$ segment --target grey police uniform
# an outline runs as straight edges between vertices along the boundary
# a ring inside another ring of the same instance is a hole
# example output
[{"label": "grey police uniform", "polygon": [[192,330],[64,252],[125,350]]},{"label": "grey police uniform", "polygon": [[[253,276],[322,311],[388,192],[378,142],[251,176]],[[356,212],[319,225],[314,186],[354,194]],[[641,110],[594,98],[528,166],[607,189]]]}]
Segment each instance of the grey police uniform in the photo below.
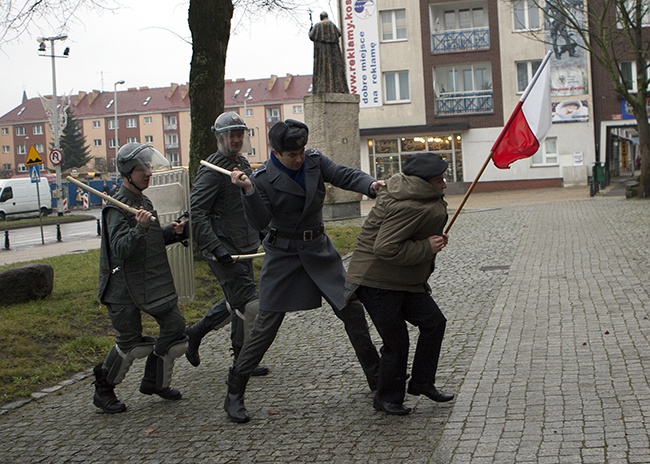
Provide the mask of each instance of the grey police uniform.
[{"label": "grey police uniform", "polygon": [[[152,359],[149,372],[144,375],[159,387],[169,386],[174,359],[184,353],[186,345],[184,333],[185,321],[177,305],[177,297],[165,249],[166,245],[185,239],[184,235],[176,235],[170,225],[161,228],[158,221],[153,221],[147,230],[137,224],[134,215],[126,212],[109,203],[102,211],[102,231],[100,257],[99,300],[107,306],[112,325],[118,333],[116,337],[116,344],[107,355],[104,363],[109,383],[115,385],[121,382],[135,358],[143,358],[151,353]],[[134,208],[142,207],[156,215],[150,200],[145,196],[137,197],[123,185],[114,198]],[[140,310],[154,316],[161,328],[156,340],[143,336]]]},{"label": "grey police uniform", "polygon": [[[222,264],[214,260],[215,249],[222,249],[232,255],[249,254],[257,252],[260,244],[259,233],[248,224],[245,217],[239,188],[232,184],[230,178],[202,165],[197,173],[190,196],[191,207],[192,235],[197,246],[203,253],[213,273],[219,281],[226,297],[209,309],[205,316],[214,329],[226,323],[233,310],[242,313],[257,314],[258,295],[254,277],[253,264],[251,260],[242,260],[229,264]],[[250,165],[244,156],[238,154],[236,162],[217,151],[205,161],[231,171],[236,168],[250,175],[251,171]],[[232,343],[235,356],[237,356],[242,347],[246,332],[253,328],[240,322],[238,317],[233,318]],[[254,316],[249,323],[253,324]]]}]

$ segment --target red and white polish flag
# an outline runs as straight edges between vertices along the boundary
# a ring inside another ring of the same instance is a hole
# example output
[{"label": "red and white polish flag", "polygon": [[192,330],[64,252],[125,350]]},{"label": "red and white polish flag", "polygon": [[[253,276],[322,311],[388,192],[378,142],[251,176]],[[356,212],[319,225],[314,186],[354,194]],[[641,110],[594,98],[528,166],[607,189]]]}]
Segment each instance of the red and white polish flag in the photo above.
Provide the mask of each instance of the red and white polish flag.
[{"label": "red and white polish flag", "polygon": [[538,70],[529,84],[506,124],[491,149],[493,163],[497,168],[506,169],[515,161],[533,156],[537,151],[551,126],[552,120],[550,94],[550,68],[547,64],[551,55],[549,50]]}]

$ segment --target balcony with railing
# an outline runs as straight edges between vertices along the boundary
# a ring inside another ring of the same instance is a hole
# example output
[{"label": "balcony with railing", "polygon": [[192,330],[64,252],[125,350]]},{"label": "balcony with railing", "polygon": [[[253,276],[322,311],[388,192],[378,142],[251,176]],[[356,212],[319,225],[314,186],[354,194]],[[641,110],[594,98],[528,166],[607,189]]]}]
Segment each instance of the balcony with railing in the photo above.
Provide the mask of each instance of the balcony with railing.
[{"label": "balcony with railing", "polygon": [[164,130],[166,131],[177,130],[177,123],[164,123]]},{"label": "balcony with railing", "polygon": [[165,149],[177,149],[179,145],[179,143],[177,142],[166,142],[165,145]]},{"label": "balcony with railing", "polygon": [[482,90],[478,91],[452,92],[436,94],[435,103],[435,114],[438,116],[450,116],[480,114],[488,114],[494,112],[494,103],[492,90]]},{"label": "balcony with railing", "polygon": [[432,32],[432,51],[435,53],[448,53],[470,51],[490,50],[490,41],[489,28],[485,27],[470,29],[452,30]]}]

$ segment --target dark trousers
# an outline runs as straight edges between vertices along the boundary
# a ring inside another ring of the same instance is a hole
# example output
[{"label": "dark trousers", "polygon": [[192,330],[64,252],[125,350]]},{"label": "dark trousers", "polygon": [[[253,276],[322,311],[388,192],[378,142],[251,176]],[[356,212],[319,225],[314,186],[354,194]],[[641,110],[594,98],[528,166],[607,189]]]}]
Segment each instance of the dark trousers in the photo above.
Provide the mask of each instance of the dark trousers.
[{"label": "dark trousers", "polygon": [[381,400],[392,403],[400,403],[404,402],[407,364],[409,351],[409,336],[406,321],[418,327],[420,333],[418,339],[412,366],[412,381],[419,383],[434,383],[443,339],[446,326],[446,318],[438,306],[428,293],[416,293],[386,290],[360,286],[356,293],[369,314],[383,341],[383,345],[379,370],[379,378],[377,394]]},{"label": "dark trousers", "polygon": [[[334,310],[335,314],[344,322],[345,329],[370,385],[375,384],[379,365],[379,356],[370,337],[362,305],[355,300],[342,310]],[[285,313],[260,310],[248,343],[245,344],[235,365],[235,374],[248,377],[261,361],[266,352],[273,342],[282,323]]]},{"label": "dark trousers", "polygon": [[[257,289],[255,284],[253,263],[252,260],[243,260],[225,265],[208,258],[206,253],[206,260],[211,270],[219,282],[224,293],[224,299],[231,307],[232,311],[238,310],[243,313],[245,308],[246,304],[258,297]],[[244,332],[244,325],[240,318],[231,313],[231,341],[235,357],[237,357],[243,345],[245,336]],[[218,319],[226,318],[225,313],[227,310],[225,304],[213,305],[204,316],[207,318]]]}]

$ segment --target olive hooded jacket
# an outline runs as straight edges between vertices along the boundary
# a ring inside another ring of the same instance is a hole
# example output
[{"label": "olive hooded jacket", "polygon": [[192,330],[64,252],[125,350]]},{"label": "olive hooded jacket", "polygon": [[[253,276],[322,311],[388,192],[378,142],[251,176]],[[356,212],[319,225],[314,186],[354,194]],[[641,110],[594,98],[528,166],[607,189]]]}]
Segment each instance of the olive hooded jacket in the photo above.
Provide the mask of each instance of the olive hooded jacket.
[{"label": "olive hooded jacket", "polygon": [[447,204],[443,198],[443,192],[419,177],[400,174],[393,175],[387,182],[387,188],[380,192],[375,204],[364,224],[357,240],[357,244],[349,265],[347,277],[348,288],[353,288],[360,285],[389,290],[416,292],[426,292],[430,290],[427,281],[435,266],[435,257],[427,237],[434,235],[441,235],[448,218]]}]

